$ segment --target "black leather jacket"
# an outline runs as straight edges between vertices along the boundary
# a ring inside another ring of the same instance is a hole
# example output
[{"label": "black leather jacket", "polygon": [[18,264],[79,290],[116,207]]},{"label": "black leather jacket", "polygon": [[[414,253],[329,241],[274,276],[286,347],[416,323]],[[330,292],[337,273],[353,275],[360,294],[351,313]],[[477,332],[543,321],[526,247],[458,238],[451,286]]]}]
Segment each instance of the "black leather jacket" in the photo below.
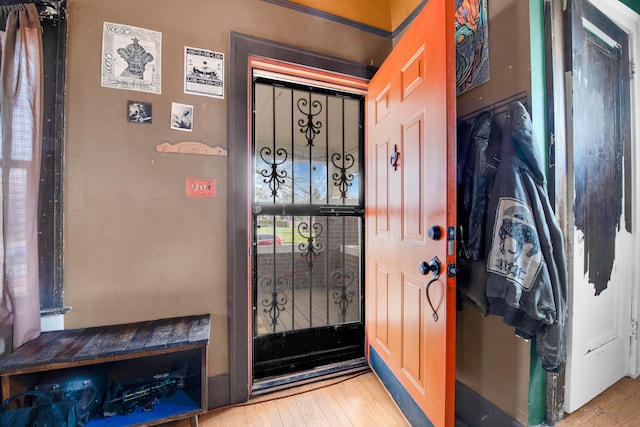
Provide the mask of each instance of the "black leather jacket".
[{"label": "black leather jacket", "polygon": [[487,111],[480,114],[463,134],[458,136],[461,143],[459,147],[459,160],[458,164],[460,204],[458,223],[460,227],[461,236],[460,247],[460,256],[469,260],[479,260],[484,259],[485,226],[486,220],[487,204],[497,169],[497,165],[490,162],[488,150],[493,114]]},{"label": "black leather jacket", "polygon": [[563,236],[547,195],[542,157],[535,143],[529,114],[520,102],[510,104],[503,132],[500,160],[487,208],[487,273],[486,292],[490,314],[501,315],[506,323],[516,328],[516,333],[525,338],[536,337],[537,347],[544,369],[556,373],[565,361],[565,334],[567,283],[567,271]]},{"label": "black leather jacket", "polygon": [[481,113],[467,129],[459,129],[458,148],[458,222],[459,226],[458,279],[458,295],[462,302],[477,307],[482,313],[502,316],[505,323],[514,327],[517,334],[527,339],[536,337],[538,353],[546,370],[557,373],[565,361],[565,337],[567,274],[562,234],[548,199],[542,157],[534,141],[530,117],[522,104],[518,102],[510,105],[503,128],[497,127],[492,112]]},{"label": "black leather jacket", "polygon": [[471,122],[463,122],[459,124],[458,133],[458,264],[457,296],[460,303],[477,307],[484,316],[488,313],[488,303],[486,295],[486,229],[487,206],[499,164],[501,128],[496,125],[493,112],[487,111],[480,114]]}]

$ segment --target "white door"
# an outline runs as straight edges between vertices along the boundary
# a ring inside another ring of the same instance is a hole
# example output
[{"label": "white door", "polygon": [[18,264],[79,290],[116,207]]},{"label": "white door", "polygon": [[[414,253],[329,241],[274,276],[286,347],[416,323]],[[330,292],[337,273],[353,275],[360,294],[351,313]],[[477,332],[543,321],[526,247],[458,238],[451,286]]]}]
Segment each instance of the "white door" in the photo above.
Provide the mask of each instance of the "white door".
[{"label": "white door", "polygon": [[569,292],[568,347],[565,388],[565,411],[573,412],[623,377],[638,369],[631,367],[632,354],[638,345],[632,336],[637,310],[635,302],[638,255],[636,198],[631,196],[640,188],[637,181],[633,182],[635,163],[636,119],[632,117],[633,81],[630,77],[632,50],[628,47],[638,43],[633,38],[633,25],[638,30],[638,15],[620,3],[604,0],[570,0],[571,26],[571,73],[567,75],[567,83],[573,95],[569,100],[567,151],[572,172],[568,181],[569,210],[573,205],[568,226],[570,286]]}]

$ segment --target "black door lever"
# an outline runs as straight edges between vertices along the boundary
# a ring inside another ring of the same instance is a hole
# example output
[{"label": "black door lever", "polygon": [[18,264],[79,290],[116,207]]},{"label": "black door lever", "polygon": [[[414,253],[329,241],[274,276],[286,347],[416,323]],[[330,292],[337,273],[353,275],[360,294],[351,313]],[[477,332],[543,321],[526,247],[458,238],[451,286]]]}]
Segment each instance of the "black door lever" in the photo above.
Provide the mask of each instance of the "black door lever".
[{"label": "black door lever", "polygon": [[427,284],[425,290],[427,301],[432,311],[432,316],[435,322],[438,320],[438,314],[431,301],[429,292],[431,284],[439,279],[441,268],[441,263],[439,259],[435,255],[429,262],[423,261],[420,263],[419,270],[421,274],[426,275],[431,271],[432,277]]}]

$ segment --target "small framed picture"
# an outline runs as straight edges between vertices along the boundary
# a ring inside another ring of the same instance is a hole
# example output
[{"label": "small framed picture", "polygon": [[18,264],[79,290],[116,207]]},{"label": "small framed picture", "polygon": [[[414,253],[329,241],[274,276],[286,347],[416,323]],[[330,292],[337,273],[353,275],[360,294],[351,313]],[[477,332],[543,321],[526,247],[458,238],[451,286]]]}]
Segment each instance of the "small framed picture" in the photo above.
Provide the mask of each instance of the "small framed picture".
[{"label": "small framed picture", "polygon": [[189,105],[172,102],[171,117],[171,128],[176,130],[187,131],[192,131],[193,123],[193,106]]},{"label": "small framed picture", "polygon": [[128,101],[127,108],[127,120],[131,123],[135,123],[152,124],[152,105],[151,103],[136,101]]}]

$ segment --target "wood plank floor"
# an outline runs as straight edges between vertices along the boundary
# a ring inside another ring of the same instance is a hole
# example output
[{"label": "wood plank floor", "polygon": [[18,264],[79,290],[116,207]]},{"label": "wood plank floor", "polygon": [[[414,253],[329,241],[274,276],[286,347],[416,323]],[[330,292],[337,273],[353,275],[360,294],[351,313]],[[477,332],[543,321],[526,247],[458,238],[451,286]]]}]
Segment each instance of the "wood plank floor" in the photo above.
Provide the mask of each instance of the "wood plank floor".
[{"label": "wood plank floor", "polygon": [[[366,372],[304,385],[290,389],[263,395],[253,398],[247,404],[213,411],[199,417],[199,427],[229,427],[233,426],[280,427],[405,427],[410,426],[373,372]],[[186,420],[169,424],[173,427],[188,427],[190,422]]]},{"label": "wood plank floor", "polygon": [[[283,427],[314,427],[318,426],[335,427],[369,427],[410,426],[373,372],[332,379],[260,396],[250,400],[248,405],[242,405],[213,411],[199,417],[199,426],[204,427],[230,426]],[[568,414],[555,425],[558,427],[610,427],[640,427],[640,379],[624,378],[573,414]],[[190,427],[189,420],[167,424],[172,427]]]},{"label": "wood plank floor", "polygon": [[640,426],[640,378],[632,379],[625,377],[584,406],[571,414],[565,414],[564,418],[555,425],[558,427],[588,426],[601,427],[615,426],[618,427],[635,427]]}]

